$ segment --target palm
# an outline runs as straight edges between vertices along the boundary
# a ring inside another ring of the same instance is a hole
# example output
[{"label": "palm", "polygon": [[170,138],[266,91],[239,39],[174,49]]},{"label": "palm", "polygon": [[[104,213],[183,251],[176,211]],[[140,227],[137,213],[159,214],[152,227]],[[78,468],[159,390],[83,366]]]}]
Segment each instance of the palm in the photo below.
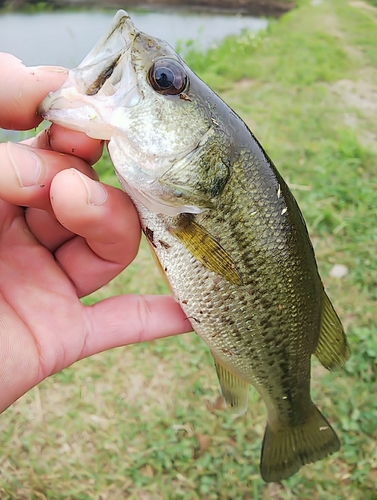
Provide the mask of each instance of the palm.
[{"label": "palm", "polygon": [[[28,230],[23,214],[23,209],[3,203],[0,221],[1,226],[0,243],[0,274],[2,278],[0,284],[0,307],[3,312],[2,319],[5,326],[2,330],[2,334],[7,336],[8,348],[22,358],[22,368],[35,383],[46,376],[70,364],[80,356],[84,344],[83,309],[72,283],[64,272],[60,269],[51,253],[37,242],[34,237]],[[17,368],[13,375],[21,377],[27,375]],[[21,355],[28,352],[27,357]]]}]

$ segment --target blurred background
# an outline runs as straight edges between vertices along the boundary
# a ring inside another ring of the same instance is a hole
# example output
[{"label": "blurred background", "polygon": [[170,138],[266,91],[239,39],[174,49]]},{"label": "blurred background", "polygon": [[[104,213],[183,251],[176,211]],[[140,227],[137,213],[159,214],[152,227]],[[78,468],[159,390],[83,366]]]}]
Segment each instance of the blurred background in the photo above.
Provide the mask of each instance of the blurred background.
[{"label": "blurred background", "polygon": [[[117,7],[126,8],[139,29],[162,38],[178,49],[192,69],[246,121],[290,186],[306,219],[324,284],[347,331],[352,350],[352,357],[341,372],[328,373],[313,359],[312,396],[337,431],[343,444],[339,453],[303,469],[287,481],[265,485],[259,476],[259,458],[266,417],[265,408],[252,388],[248,413],[237,420],[222,406],[214,367],[207,349],[196,335],[192,334],[114,350],[86,359],[41,383],[0,416],[0,499],[152,499],[240,499],[377,500],[377,400],[375,396],[377,373],[377,329],[376,312],[377,290],[377,170],[377,0],[277,0],[181,1],[137,2],[0,2],[0,51],[9,51],[29,65],[46,64],[76,66],[107,29]],[[169,293],[143,241],[137,259],[116,279],[83,301],[89,304],[111,295],[126,293]],[[106,153],[96,166],[103,182],[118,185]],[[20,138],[9,131],[0,130],[0,140]]]},{"label": "blurred background", "polygon": [[[15,53],[26,65],[51,64],[72,67],[77,66],[97,41],[100,33],[105,33],[112,20],[115,9],[103,9],[107,2],[98,2],[102,5],[76,10],[60,8],[46,11],[40,7],[33,14],[23,11],[9,11],[0,17],[0,50]],[[146,9],[134,11],[131,3],[128,9],[136,25],[143,31],[166,41],[175,48],[178,42],[185,45],[189,43],[194,44],[197,48],[205,50],[217,43],[227,36],[240,33],[245,30],[255,33],[261,29],[266,29],[267,19],[238,14],[234,14],[208,11],[201,12],[191,8],[150,10]]]}]

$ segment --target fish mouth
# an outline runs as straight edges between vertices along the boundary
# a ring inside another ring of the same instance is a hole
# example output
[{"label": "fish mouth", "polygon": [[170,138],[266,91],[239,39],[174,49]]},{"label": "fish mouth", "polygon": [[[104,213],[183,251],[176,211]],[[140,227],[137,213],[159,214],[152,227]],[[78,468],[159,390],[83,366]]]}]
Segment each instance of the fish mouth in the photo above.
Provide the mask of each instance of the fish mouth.
[{"label": "fish mouth", "polygon": [[131,48],[135,39],[139,34],[129,16],[124,10],[119,10],[114,18],[109,31],[93,48],[77,68],[70,70],[68,78],[64,85],[57,91],[49,93],[38,107],[38,111],[44,118],[67,128],[83,132],[92,137],[104,140],[110,140],[114,132],[110,117],[118,107],[132,107],[138,104],[142,96],[139,91],[136,74],[131,61]]}]

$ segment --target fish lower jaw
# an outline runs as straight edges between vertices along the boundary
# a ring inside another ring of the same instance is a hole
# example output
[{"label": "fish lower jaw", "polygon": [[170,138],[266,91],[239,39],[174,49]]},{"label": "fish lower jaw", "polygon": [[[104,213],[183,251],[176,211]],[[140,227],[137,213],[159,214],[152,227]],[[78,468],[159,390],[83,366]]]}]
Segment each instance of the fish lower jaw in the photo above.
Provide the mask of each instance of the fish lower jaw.
[{"label": "fish lower jaw", "polygon": [[90,110],[82,110],[82,114],[85,120],[77,119],[77,114],[72,118],[63,111],[53,112],[44,114],[45,119],[65,128],[71,130],[84,133],[88,136],[94,139],[105,140],[110,140],[112,134],[107,131],[105,126],[95,120],[95,118],[90,118],[95,114]]},{"label": "fish lower jaw", "polygon": [[103,110],[96,107],[93,101],[88,103],[85,97],[76,91],[72,86],[68,88],[62,88],[60,91],[48,94],[38,108],[38,112],[43,118],[70,130],[82,132],[93,138],[103,140],[110,140],[113,134],[113,128],[103,116]]}]

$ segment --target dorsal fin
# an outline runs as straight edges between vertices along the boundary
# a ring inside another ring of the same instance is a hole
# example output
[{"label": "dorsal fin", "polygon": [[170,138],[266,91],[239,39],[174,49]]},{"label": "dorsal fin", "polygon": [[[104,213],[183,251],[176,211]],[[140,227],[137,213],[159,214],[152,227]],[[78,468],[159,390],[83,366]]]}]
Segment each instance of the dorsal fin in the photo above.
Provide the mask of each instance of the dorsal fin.
[{"label": "dorsal fin", "polygon": [[331,370],[339,368],[344,365],[350,355],[350,349],[341,322],[334,309],[332,304],[325,291],[323,291],[323,298],[322,319],[319,340],[314,354],[319,360],[325,368]]}]

